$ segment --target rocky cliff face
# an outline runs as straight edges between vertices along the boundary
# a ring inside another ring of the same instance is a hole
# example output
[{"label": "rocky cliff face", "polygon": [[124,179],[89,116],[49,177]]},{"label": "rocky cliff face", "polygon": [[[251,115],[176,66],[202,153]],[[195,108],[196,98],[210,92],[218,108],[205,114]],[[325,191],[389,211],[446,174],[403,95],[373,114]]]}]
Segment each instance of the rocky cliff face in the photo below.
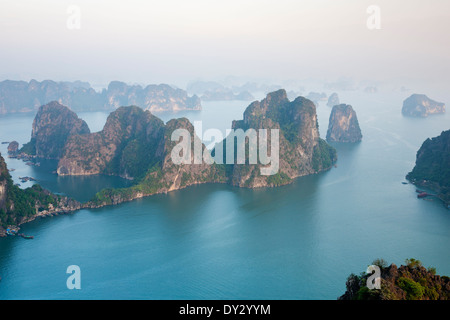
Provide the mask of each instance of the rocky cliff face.
[{"label": "rocky cliff face", "polygon": [[[97,133],[69,136],[64,149],[64,154],[58,165],[58,174],[67,175],[111,174],[136,179],[136,186],[118,190],[105,190],[99,193],[89,205],[94,207],[126,201],[156,193],[167,192],[200,183],[230,183],[237,186],[256,188],[266,186],[275,186],[290,183],[294,178],[328,169],[336,160],[336,151],[319,137],[315,104],[310,100],[300,97],[291,102],[287,99],[285,89],[268,94],[264,100],[252,103],[244,112],[244,120],[233,122],[232,129],[253,130],[268,129],[268,154],[272,153],[270,129],[279,129],[279,166],[277,173],[270,175],[261,175],[261,169],[271,165],[255,164],[222,164],[212,163],[211,155],[195,134],[192,124],[185,118],[171,120],[166,125],[158,118],[138,107],[121,107],[109,115],[103,131]],[[189,132],[191,143],[190,147],[191,153],[189,163],[175,164],[172,158],[172,150],[180,142],[171,140],[172,132],[177,129],[184,129]],[[195,160],[195,145],[201,146],[203,157],[197,164]]]},{"label": "rocky cliff face", "polygon": [[[179,119],[173,119],[168,122],[165,128],[164,141],[164,158],[161,169],[163,176],[163,181],[169,188],[163,191],[169,191],[183,188],[194,184],[205,183],[226,182],[225,170],[217,165],[205,162],[205,158],[209,161],[212,159],[209,152],[194,131],[194,127],[187,118],[181,118]],[[175,164],[172,158],[172,151],[179,141],[171,141],[172,132],[178,129],[183,129],[190,133],[191,144],[190,148],[191,152],[189,164]],[[195,161],[195,144],[201,145],[201,151],[202,159],[197,164]]]},{"label": "rocky cliff face", "polygon": [[450,130],[442,132],[440,136],[425,141],[417,153],[415,166],[411,172],[405,177],[417,185],[427,187],[437,192],[439,197],[448,205],[450,205]]},{"label": "rocky cliff face", "polygon": [[341,104],[334,106],[330,115],[329,121],[329,125],[327,133],[326,140],[330,142],[345,142],[352,143],[356,142],[361,141],[362,137],[361,131],[359,125],[356,113],[350,105]]},{"label": "rocky cliff face", "polygon": [[[163,128],[163,137],[157,142],[161,149],[161,154],[158,153],[158,162],[145,170],[146,174],[137,184],[129,188],[117,190],[118,189],[107,189],[100,192],[87,205],[91,207],[100,207],[106,205],[116,204],[159,193],[165,193],[187,187],[191,185],[205,183],[225,183],[227,180],[224,167],[216,164],[209,164],[202,160],[197,165],[194,160],[195,154],[194,147],[196,140],[201,147],[202,155],[204,151],[206,156],[202,159],[209,159],[210,155],[205,146],[195,134],[193,125],[185,118],[170,120]],[[178,129],[185,129],[189,134],[191,145],[189,147],[190,155],[188,163],[181,164],[177,164],[173,161],[172,154],[172,150],[180,141],[171,141],[172,133]]]},{"label": "rocky cliff face", "polygon": [[440,114],[445,113],[445,103],[437,102],[429,98],[425,95],[421,94],[413,94],[403,102],[402,114],[407,116],[416,117],[426,117],[432,114]]},{"label": "rocky cliff face", "polygon": [[8,178],[10,177],[7,168],[6,164],[3,157],[2,157],[0,153],[0,210],[6,210],[6,202],[7,186]]},{"label": "rocky cliff face", "polygon": [[8,171],[4,158],[0,155],[0,236],[6,236],[5,230],[9,226],[15,227],[32,220],[39,216],[43,216],[61,213],[71,212],[79,209],[83,206],[78,202],[69,198],[53,194],[38,185],[33,185],[32,187],[22,190],[14,184]]},{"label": "rocky cliff face", "polygon": [[[57,172],[61,175],[81,175],[104,174],[116,175],[128,178],[135,178],[140,182],[143,178],[144,183],[158,184],[162,193],[197,183],[215,181],[207,177],[214,177],[215,167],[202,162],[202,164],[191,164],[175,165],[171,158],[171,151],[177,143],[170,139],[173,131],[177,129],[185,129],[191,133],[192,149],[194,139],[199,140],[194,134],[194,129],[191,123],[185,118],[171,120],[165,126],[162,120],[153,115],[148,111],[144,111],[138,107],[133,106],[129,107],[121,107],[109,116],[103,130],[99,132],[86,135],[72,135],[66,144],[64,156],[59,161]],[[206,148],[200,143],[202,150]],[[193,151],[190,157],[194,157]],[[163,173],[157,176],[157,172]]]},{"label": "rocky cliff face", "polygon": [[88,134],[90,131],[86,123],[67,107],[55,101],[54,101],[40,107],[33,122],[31,139],[29,143],[24,146],[21,151],[30,155],[34,155],[37,157],[49,159],[58,159],[63,155],[65,143],[70,136],[77,134]]},{"label": "rocky cliff face", "polygon": [[8,150],[8,154],[12,155],[16,155],[19,149],[19,143],[17,141],[13,141],[9,143],[7,150]]},{"label": "rocky cliff face", "polygon": [[131,106],[129,107],[121,107],[110,114],[102,131],[90,134],[70,136],[66,144],[63,155],[58,164],[57,171],[59,175],[81,175],[108,174],[131,178],[141,177],[147,169],[163,158],[163,149],[164,125],[163,121],[138,107]]},{"label": "rocky cliff face", "polygon": [[[267,166],[260,164],[247,164],[243,165],[235,163],[232,167],[230,179],[231,184],[238,186],[251,188],[287,184],[297,177],[315,173],[330,168],[336,160],[336,151],[320,138],[317,122],[316,108],[313,102],[302,97],[298,97],[293,102],[289,101],[285,90],[282,89],[268,94],[266,98],[261,101],[255,101],[245,110],[243,120],[233,122],[232,128],[245,130],[252,129],[279,129],[279,169],[277,173],[272,175],[261,175],[260,169]],[[271,153],[271,138],[269,133],[268,142],[268,149]]]},{"label": "rocky cliff face", "polygon": [[[244,120],[233,122],[233,129],[241,129],[245,131],[250,128],[255,129],[279,129],[280,147],[279,172],[273,175],[261,175],[260,169],[267,166],[260,164],[225,164],[211,163],[211,155],[195,134],[192,124],[185,118],[171,120],[163,127],[164,135],[162,142],[162,154],[158,153],[158,162],[154,165],[147,169],[145,176],[133,187],[118,190],[110,189],[99,192],[89,205],[94,207],[123,202],[157,193],[163,193],[201,183],[230,183],[237,186],[253,188],[267,186],[275,186],[290,183],[297,177],[318,172],[330,168],[336,159],[336,151],[320,138],[317,125],[317,118],[313,102],[301,97],[291,102],[287,99],[285,90],[280,90],[267,95],[266,99],[252,103],[246,110],[244,114]],[[175,164],[172,158],[172,151],[179,141],[171,141],[172,132],[177,129],[184,129],[188,131],[191,143],[189,161],[185,164]],[[199,144],[204,155],[203,160],[196,164],[195,159],[195,140]],[[217,145],[213,155],[219,146],[224,148],[224,161],[226,157],[226,142]],[[269,133],[268,142],[268,149],[270,155],[272,146]]]},{"label": "rocky cliff face", "polygon": [[137,85],[131,86],[122,82],[112,81],[107,88],[100,92],[95,91],[88,83],[78,81],[72,82],[58,82],[47,80],[40,82],[33,80],[29,82],[5,80],[0,83],[0,114],[36,111],[40,106],[52,101],[57,101],[61,104],[69,106],[74,111],[84,111],[113,110],[120,106],[129,105],[138,105],[153,112],[160,111],[201,110],[201,104],[200,99],[196,96],[189,97],[185,91],[180,89],[176,89],[164,84],[158,85],[149,85],[144,88]]}]

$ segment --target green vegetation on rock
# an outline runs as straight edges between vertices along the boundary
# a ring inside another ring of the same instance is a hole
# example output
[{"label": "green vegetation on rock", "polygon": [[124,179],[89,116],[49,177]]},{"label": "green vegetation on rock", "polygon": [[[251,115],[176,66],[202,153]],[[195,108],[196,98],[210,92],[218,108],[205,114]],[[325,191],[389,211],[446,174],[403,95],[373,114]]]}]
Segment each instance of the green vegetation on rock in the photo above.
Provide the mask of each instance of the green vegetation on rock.
[{"label": "green vegetation on rock", "polygon": [[436,191],[441,199],[448,205],[450,205],[450,130],[441,133],[441,135],[431,139],[427,139],[422,145],[417,154],[415,168],[407,175],[407,179],[420,186],[424,186]]},{"label": "green vegetation on rock", "polygon": [[[256,129],[279,130],[279,171],[274,175],[265,176],[260,174],[261,165],[233,165],[229,178],[231,184],[243,187],[253,187],[276,186],[289,183],[298,177],[323,171],[331,168],[333,163],[337,160],[336,150],[320,137],[316,112],[316,108],[313,102],[303,97],[299,97],[290,102],[284,89],[269,93],[264,100],[254,102],[248,106],[244,113],[243,120],[233,121],[233,130],[241,129],[245,131],[249,129]],[[268,150],[270,150],[272,141],[268,138]],[[248,154],[246,154],[246,164],[248,159]]]},{"label": "green vegetation on rock", "polygon": [[29,155],[33,156],[37,154],[36,153],[35,139],[31,139],[31,141],[27,143],[26,142],[20,150],[20,152],[22,152]]},{"label": "green vegetation on rock", "polygon": [[12,179],[6,167],[3,157],[0,154],[0,186],[2,191],[0,193],[0,226],[4,228],[9,225],[16,225],[25,219],[30,217],[43,210],[48,210],[50,205],[56,206],[58,202],[58,196],[54,195],[48,191],[43,189],[40,185],[34,185],[31,187],[23,190],[14,184]]},{"label": "green vegetation on rock", "polygon": [[317,172],[321,170],[330,168],[337,159],[337,153],[335,149],[327,143],[323,139],[319,138],[319,143],[315,146],[312,159],[312,165],[313,169]]},{"label": "green vegetation on rock", "polygon": [[292,180],[286,173],[282,172],[278,172],[278,173],[274,175],[268,176],[267,181],[270,186],[278,186],[290,183]]},{"label": "green vegetation on rock", "polygon": [[381,289],[369,289],[367,286],[367,281],[370,275],[365,273],[358,275],[352,274],[347,278],[346,287],[346,292],[338,299],[343,300],[450,300],[450,277],[436,275],[436,269],[431,267],[427,269],[423,266],[421,260],[411,259],[407,259],[404,265],[398,267],[394,264],[387,266],[384,260],[379,259],[371,263],[380,267],[381,275]]},{"label": "green vegetation on rock", "polygon": [[[271,129],[279,130],[279,170],[273,175],[261,175],[262,164],[248,164],[250,150],[246,147],[246,164],[193,164],[193,142],[198,138],[194,133],[194,127],[187,118],[173,119],[164,124],[161,119],[136,106],[120,107],[109,115],[103,130],[99,132],[81,134],[63,128],[73,122],[81,129],[85,126],[77,117],[55,102],[41,108],[39,115],[36,119],[33,132],[48,131],[55,135],[58,131],[54,128],[61,128],[67,134],[64,148],[56,150],[45,143],[45,139],[40,139],[39,149],[34,134],[30,143],[24,149],[51,150],[53,154],[61,154],[56,172],[60,175],[82,175],[103,174],[114,175],[134,179],[134,185],[127,188],[102,190],[86,205],[94,207],[115,204],[158,193],[163,193],[201,183],[227,183],[238,186],[251,188],[284,185],[292,182],[295,178],[329,169],[336,160],[336,150],[320,138],[316,110],[313,102],[303,97],[298,97],[292,102],[288,100],[285,90],[279,90],[268,94],[264,100],[251,103],[244,112],[244,120],[233,121],[233,130],[267,129],[269,136],[267,148],[270,154],[272,149]],[[171,159],[171,151],[178,142],[171,140],[172,132],[178,129],[185,129],[191,134],[191,163],[176,165]],[[57,110],[61,110],[70,115],[71,122],[52,123],[46,120],[53,118],[58,119]],[[206,147],[202,144],[202,152],[207,152]],[[237,144],[234,148],[236,158]]]},{"label": "green vegetation on rock", "polygon": [[70,136],[80,134],[80,135],[89,133],[90,131],[85,121],[81,119],[72,111],[67,107],[62,105],[56,101],[53,101],[40,107],[34,119],[31,138],[30,142],[24,145],[20,152],[46,159],[58,159],[62,156],[66,142]]}]

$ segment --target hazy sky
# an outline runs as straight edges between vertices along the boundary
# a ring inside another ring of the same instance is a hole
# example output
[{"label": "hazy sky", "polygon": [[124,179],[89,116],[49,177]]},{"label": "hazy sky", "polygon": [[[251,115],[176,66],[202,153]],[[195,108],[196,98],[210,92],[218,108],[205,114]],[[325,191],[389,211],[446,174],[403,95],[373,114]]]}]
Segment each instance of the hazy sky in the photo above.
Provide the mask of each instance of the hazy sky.
[{"label": "hazy sky", "polygon": [[[419,82],[426,79],[427,83],[449,84],[450,64],[450,0],[400,0],[390,1],[338,0],[278,1],[256,0],[183,0],[69,1],[53,0],[39,1],[1,0],[0,5],[0,79],[27,80],[31,79],[82,80],[101,85],[115,79],[133,83],[171,83],[183,87],[192,79],[216,79],[231,75],[248,78],[262,78],[275,82],[291,79],[315,78],[332,82],[340,77],[382,81]],[[371,4],[380,7],[380,30],[368,30],[367,21],[371,15],[366,10]],[[73,4],[80,10],[79,29],[67,28],[78,21],[68,9]]]}]

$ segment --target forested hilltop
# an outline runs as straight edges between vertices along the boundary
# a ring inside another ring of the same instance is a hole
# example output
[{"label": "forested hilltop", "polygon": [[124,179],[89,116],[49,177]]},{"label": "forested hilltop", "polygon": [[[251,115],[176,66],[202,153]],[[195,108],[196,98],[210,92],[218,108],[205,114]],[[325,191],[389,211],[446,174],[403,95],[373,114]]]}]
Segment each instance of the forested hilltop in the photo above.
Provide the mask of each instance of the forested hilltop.
[{"label": "forested hilltop", "polygon": [[29,188],[23,190],[14,184],[3,158],[0,153],[0,236],[4,236],[7,226],[17,226],[33,219],[40,215],[45,215],[52,213],[70,212],[81,208],[81,204],[66,197],[56,195],[36,184]]},{"label": "forested hilltop", "polygon": [[373,276],[364,272],[359,275],[351,274],[348,278],[346,284],[346,292],[338,300],[450,300],[450,278],[446,276],[441,276],[436,274],[436,269],[432,267],[426,268],[423,266],[421,261],[412,258],[405,261],[405,265],[398,267],[394,264],[389,265],[382,259],[375,260],[372,264],[378,266],[381,272],[381,289],[369,289],[367,285],[368,278]]},{"label": "forested hilltop", "polygon": [[427,139],[422,145],[417,154],[415,168],[407,175],[407,179],[411,180],[414,184],[432,189],[437,192],[439,197],[444,201],[448,207],[450,204],[450,130],[442,132],[440,136],[431,139]]}]

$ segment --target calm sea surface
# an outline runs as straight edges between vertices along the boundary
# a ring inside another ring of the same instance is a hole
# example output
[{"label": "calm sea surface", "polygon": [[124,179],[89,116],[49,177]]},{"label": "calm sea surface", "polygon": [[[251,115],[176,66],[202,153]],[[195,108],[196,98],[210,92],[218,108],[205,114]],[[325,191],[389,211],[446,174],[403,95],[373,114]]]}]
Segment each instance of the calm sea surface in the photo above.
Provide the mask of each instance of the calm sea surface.
[{"label": "calm sea surface", "polygon": [[[353,145],[336,145],[339,159],[336,168],[320,174],[297,179],[294,184],[278,188],[249,190],[222,185],[200,185],[162,195],[157,195],[112,207],[93,210],[82,210],[72,214],[40,219],[22,226],[22,232],[35,236],[33,240],[12,237],[0,238],[0,299],[335,299],[345,291],[345,280],[350,273],[361,273],[377,257],[400,265],[407,258],[420,259],[424,265],[436,267],[438,274],[450,275],[450,212],[440,202],[417,199],[414,185],[402,185],[405,176],[414,166],[416,152],[426,138],[433,137],[450,128],[450,114],[422,119],[405,118],[401,114],[402,101],[409,93],[369,94],[346,92],[340,94],[341,101],[352,105],[357,113],[363,134],[363,142]],[[30,167],[20,160],[6,159],[14,180],[19,183],[18,176],[32,176],[46,188],[85,202],[102,188],[127,186],[133,182],[114,177],[59,177],[53,174],[57,163],[43,160],[40,167]],[[225,132],[233,119],[241,119],[248,102],[203,102],[204,111],[158,115],[164,120],[184,116],[192,121],[203,120],[203,129],[217,128]],[[0,116],[0,141],[16,140],[21,144],[29,141],[34,114]],[[81,290],[70,290],[66,288],[67,268],[77,264],[81,270]],[[103,113],[79,113],[93,131],[100,131],[108,115]],[[325,136],[331,109],[321,102],[318,112],[321,137]],[[450,96],[431,97],[449,104]],[[0,145],[1,154],[6,157],[6,145]],[[30,181],[21,187],[31,186]]]}]

